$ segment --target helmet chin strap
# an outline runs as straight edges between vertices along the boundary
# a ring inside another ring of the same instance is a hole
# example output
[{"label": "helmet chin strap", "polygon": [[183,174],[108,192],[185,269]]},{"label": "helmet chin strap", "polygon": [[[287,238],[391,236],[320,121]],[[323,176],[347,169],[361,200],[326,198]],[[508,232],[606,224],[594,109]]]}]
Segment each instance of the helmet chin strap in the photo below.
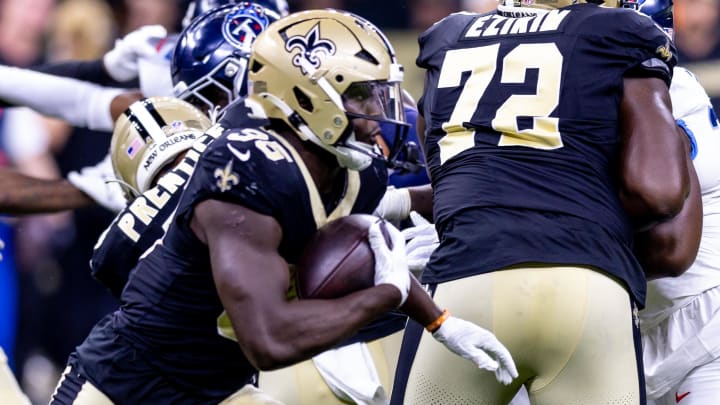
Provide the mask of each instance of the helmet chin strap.
[{"label": "helmet chin strap", "polygon": [[[319,136],[312,131],[301,117],[294,111],[280,98],[269,93],[261,93],[260,96],[268,100],[280,110],[287,120],[298,132],[300,138],[305,141],[309,141],[327,151],[335,156],[340,166],[350,170],[361,171],[370,166],[372,162],[372,157],[362,152],[346,146],[330,146],[322,142]],[[354,140],[354,133],[350,135]],[[246,101],[246,105],[251,106],[252,103],[248,104]]]},{"label": "helmet chin strap", "polygon": [[212,125],[216,124],[220,115],[221,107],[216,105],[212,107],[211,107],[209,111],[208,112],[208,116],[210,120]]},{"label": "helmet chin strap", "polygon": [[372,157],[369,155],[345,146],[339,146],[335,148],[338,153],[334,153],[341,167],[344,167],[350,170],[361,171],[369,167],[372,162]]},{"label": "helmet chin strap", "polygon": [[133,198],[139,197],[141,193],[136,189],[128,183],[122,180],[117,178],[112,178],[114,179],[109,179],[105,180],[105,183],[117,183],[121,186],[119,187],[125,188],[129,191]]}]

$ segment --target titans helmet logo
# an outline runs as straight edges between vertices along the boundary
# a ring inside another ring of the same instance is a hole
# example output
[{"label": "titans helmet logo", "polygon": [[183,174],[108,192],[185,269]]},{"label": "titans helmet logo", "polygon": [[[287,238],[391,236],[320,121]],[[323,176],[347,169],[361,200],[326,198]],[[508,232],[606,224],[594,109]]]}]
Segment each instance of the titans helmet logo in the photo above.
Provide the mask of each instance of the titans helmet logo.
[{"label": "titans helmet logo", "polygon": [[226,16],[222,26],[222,33],[224,38],[231,44],[240,49],[247,50],[255,39],[264,29],[268,24],[267,18],[264,18],[264,15],[258,15],[250,14],[245,8],[241,8],[236,11],[231,13]]},{"label": "titans helmet logo", "polygon": [[304,74],[308,74],[306,66],[309,65],[317,69],[321,64],[322,58],[329,55],[334,55],[336,51],[336,45],[330,40],[320,38],[319,22],[304,36],[298,35],[288,38],[284,46],[289,53],[298,48],[300,52],[294,56],[292,61],[294,66],[299,67]]}]

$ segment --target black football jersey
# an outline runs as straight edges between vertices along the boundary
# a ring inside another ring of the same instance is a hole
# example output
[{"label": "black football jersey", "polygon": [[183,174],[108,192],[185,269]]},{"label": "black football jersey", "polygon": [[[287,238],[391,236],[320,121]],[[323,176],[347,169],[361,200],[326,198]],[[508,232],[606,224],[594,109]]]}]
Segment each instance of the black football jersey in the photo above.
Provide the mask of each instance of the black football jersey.
[{"label": "black football jersey", "polygon": [[[361,172],[345,171],[346,187],[340,200],[325,205],[298,153],[283,137],[259,127],[227,130],[204,151],[181,197],[169,228],[163,239],[133,269],[121,297],[122,307],[92,331],[86,342],[77,349],[78,363],[91,380],[115,401],[125,403],[218,402],[251,381],[257,371],[247,361],[237,343],[216,291],[212,275],[207,247],[197,239],[189,226],[194,207],[203,200],[215,199],[242,205],[260,213],[274,217],[282,228],[281,255],[291,264],[297,259],[305,244],[319,227],[332,219],[352,213],[369,213],[376,207],[386,188],[388,171],[381,162]],[[118,377],[107,370],[108,357],[121,357],[128,347],[162,377],[162,382],[149,378],[142,387],[129,388],[128,383],[118,383]],[[152,388],[155,383],[158,387],[156,397]],[[290,300],[294,294],[292,290],[287,292]]]},{"label": "black football jersey", "polygon": [[527,262],[589,265],[598,267],[624,280],[637,302],[644,302],[645,282],[641,268],[631,253],[632,232],[617,195],[616,164],[620,147],[619,112],[624,77],[657,77],[669,84],[676,54],[670,39],[649,17],[631,10],[599,7],[592,4],[580,4],[556,10],[529,13],[523,9],[512,9],[484,14],[456,13],[439,22],[421,35],[417,65],[427,71],[426,86],[418,105],[426,123],[426,154],[435,192],[434,213],[442,241],[422,279],[426,282],[440,282]]}]

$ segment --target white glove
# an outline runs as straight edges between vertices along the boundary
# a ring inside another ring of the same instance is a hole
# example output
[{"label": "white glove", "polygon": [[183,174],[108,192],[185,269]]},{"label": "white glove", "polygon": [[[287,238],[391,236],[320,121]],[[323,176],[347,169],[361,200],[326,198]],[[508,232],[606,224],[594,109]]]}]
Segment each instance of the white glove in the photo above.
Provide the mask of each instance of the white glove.
[{"label": "white glove", "polygon": [[494,334],[472,323],[450,315],[432,335],[438,341],[442,343],[451,351],[462,357],[471,361],[479,368],[495,372],[496,380],[505,385],[509,385],[518,374],[515,364],[508,350],[497,339]]},{"label": "white glove", "polygon": [[127,202],[125,199],[121,188],[115,180],[115,176],[113,172],[110,156],[108,154],[101,162],[94,166],[87,167],[68,173],[67,180],[102,206],[114,212],[119,212],[126,206]]},{"label": "white glove", "polygon": [[[372,225],[369,230],[368,237],[369,243],[373,251],[375,259],[375,272],[374,279],[375,285],[384,284],[391,284],[400,290],[402,297],[401,301],[398,307],[404,304],[408,296],[410,288],[410,273],[408,267],[405,249],[405,242],[402,233],[394,226],[386,221],[379,220]],[[382,229],[386,229],[392,248],[387,245]]]},{"label": "white glove", "polygon": [[[5,245],[3,240],[1,238],[0,240],[0,252],[4,249]],[[2,253],[0,253],[0,261],[4,260],[3,259]]]},{"label": "white glove", "polygon": [[374,212],[374,215],[393,221],[400,220],[407,218],[411,208],[411,200],[409,192],[406,188],[400,188],[398,189],[392,186],[388,186],[386,191]]},{"label": "white glove", "polygon": [[148,25],[140,28],[126,35],[124,38],[116,40],[114,48],[105,54],[103,58],[103,64],[108,74],[114,79],[121,82],[130,80],[138,77],[138,60],[141,58],[147,58],[151,57],[157,53],[155,43],[167,36],[167,31],[162,25]]},{"label": "white glove", "polygon": [[410,271],[417,276],[424,270],[431,255],[439,244],[439,239],[434,224],[432,224],[414,210],[410,214],[413,226],[402,230],[402,234],[407,242],[406,248],[407,254],[407,258]]}]

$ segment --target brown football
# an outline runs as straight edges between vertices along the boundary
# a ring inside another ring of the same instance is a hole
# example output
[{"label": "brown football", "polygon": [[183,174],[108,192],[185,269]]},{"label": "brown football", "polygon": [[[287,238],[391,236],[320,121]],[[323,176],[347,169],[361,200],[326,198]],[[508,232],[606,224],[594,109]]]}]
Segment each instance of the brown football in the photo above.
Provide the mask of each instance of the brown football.
[{"label": "brown football", "polygon": [[297,264],[296,283],[299,298],[312,298],[327,299],[340,297],[356,291],[370,287],[374,285],[374,255],[368,241],[368,231],[371,225],[381,219],[372,215],[362,214],[354,214],[331,221],[320,228],[306,246]]}]

